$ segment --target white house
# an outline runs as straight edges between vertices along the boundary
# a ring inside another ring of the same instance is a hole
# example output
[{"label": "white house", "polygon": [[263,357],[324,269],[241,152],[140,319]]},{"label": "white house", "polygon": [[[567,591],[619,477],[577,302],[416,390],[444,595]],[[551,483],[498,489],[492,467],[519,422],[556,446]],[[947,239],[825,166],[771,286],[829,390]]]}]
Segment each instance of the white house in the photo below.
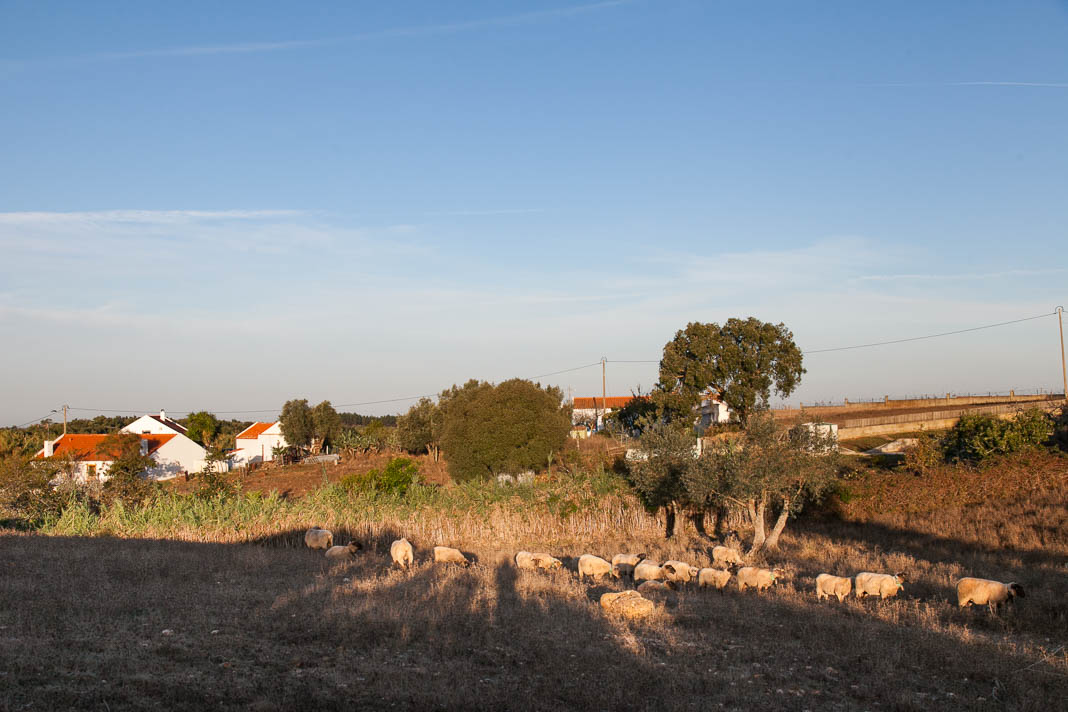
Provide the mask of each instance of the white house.
[{"label": "white house", "polygon": [[[183,473],[198,472],[204,468],[206,451],[187,437],[176,433],[154,434],[140,434],[141,454],[147,455],[155,465],[145,472],[144,476],[149,479],[160,480],[170,479]],[[53,441],[45,441],[44,446],[36,455],[40,458],[61,458],[69,460],[72,466],[70,476],[79,481],[104,481],[115,457],[102,448],[105,439],[110,436],[102,434],[65,434]]]},{"label": "white house", "polygon": [[[636,398],[636,396],[629,396],[613,397],[574,397],[572,404],[572,425],[589,424],[596,430],[601,430],[604,426],[604,418],[606,414],[613,412],[623,407]],[[637,398],[644,398],[644,396],[637,396]]]},{"label": "white house", "polygon": [[186,435],[187,429],[175,421],[167,418],[165,410],[161,410],[158,416],[149,414],[142,416],[122,429],[122,432],[132,433],[140,435],[145,434],[173,434]]},{"label": "white house", "polygon": [[699,414],[696,426],[699,432],[703,432],[713,424],[726,423],[730,421],[732,414],[727,404],[713,397],[706,395],[702,399],[699,409]]},{"label": "white house", "polygon": [[269,423],[261,422],[256,422],[237,435],[235,439],[236,449],[229,454],[236,465],[245,465],[274,460],[274,447],[286,447],[288,444],[281,432],[280,422]]}]

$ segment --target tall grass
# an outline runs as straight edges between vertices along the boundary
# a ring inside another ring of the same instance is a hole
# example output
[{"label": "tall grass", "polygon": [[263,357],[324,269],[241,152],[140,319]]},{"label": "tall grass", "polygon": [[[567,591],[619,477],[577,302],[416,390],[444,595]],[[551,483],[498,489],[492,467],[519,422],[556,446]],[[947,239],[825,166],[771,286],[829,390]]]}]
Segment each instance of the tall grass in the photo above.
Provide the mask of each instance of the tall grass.
[{"label": "tall grass", "polygon": [[[653,535],[660,528],[656,519],[644,510],[619,477],[603,471],[523,484],[501,485],[471,482],[452,487],[413,485],[404,495],[350,488],[340,484],[328,484],[299,499],[288,499],[276,493],[241,493],[233,496],[208,498],[163,492],[140,506],[128,506],[119,501],[97,508],[84,500],[73,500],[59,515],[45,521],[40,530],[53,535],[153,538],[218,543],[269,541],[281,532],[297,531],[315,525],[346,532],[351,536],[372,537],[384,531],[396,531],[425,542],[512,545],[532,539],[548,544],[599,539],[611,531]],[[300,543],[283,539],[279,545]]]}]

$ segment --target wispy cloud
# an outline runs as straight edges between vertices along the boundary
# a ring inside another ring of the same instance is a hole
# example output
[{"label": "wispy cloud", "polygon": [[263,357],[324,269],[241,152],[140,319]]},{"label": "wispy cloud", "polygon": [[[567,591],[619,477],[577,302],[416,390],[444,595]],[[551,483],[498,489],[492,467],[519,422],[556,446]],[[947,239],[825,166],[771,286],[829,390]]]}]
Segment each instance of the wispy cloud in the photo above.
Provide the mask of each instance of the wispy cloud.
[{"label": "wispy cloud", "polygon": [[[295,50],[346,44],[377,39],[417,37],[467,32],[496,27],[515,26],[566,18],[628,4],[634,0],[605,0],[599,2],[472,20],[393,28],[330,37],[274,41],[244,42],[216,45],[176,47],[119,52],[103,52],[43,61],[67,63],[114,61],[159,57],[195,57],[212,55],[257,53]],[[8,68],[37,62],[8,62]]]},{"label": "wispy cloud", "polygon": [[264,220],[298,216],[306,213],[296,210],[235,210],[215,211],[193,210],[108,210],[104,211],[61,212],[0,212],[0,225],[44,226],[113,223],[180,224],[203,221]]},{"label": "wispy cloud", "polygon": [[1019,269],[990,272],[961,273],[951,274],[924,274],[920,273],[906,274],[866,275],[854,277],[853,281],[863,282],[902,281],[965,281],[999,279],[1005,279],[1017,277],[1047,276],[1058,275],[1068,273],[1068,269],[1052,268],[1050,269]]},{"label": "wispy cloud", "polygon": [[427,214],[433,216],[452,217],[461,216],[492,216],[515,215],[529,214],[545,212],[544,209],[536,208],[518,208],[516,209],[497,209],[475,210],[462,210],[434,212]]},{"label": "wispy cloud", "polygon": [[1068,82],[1028,81],[1010,81],[977,80],[973,81],[946,81],[924,82],[877,82],[869,86],[894,87],[975,87],[984,86],[997,87],[1054,88],[1063,89],[1068,87]]}]

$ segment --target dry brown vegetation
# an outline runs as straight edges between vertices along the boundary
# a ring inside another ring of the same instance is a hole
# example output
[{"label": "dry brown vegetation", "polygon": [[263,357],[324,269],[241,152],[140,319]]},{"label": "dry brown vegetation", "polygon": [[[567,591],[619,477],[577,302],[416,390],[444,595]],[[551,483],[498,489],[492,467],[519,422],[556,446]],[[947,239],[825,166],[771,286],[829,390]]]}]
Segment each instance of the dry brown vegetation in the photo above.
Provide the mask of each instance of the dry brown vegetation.
[{"label": "dry brown vegetation", "polygon": [[[292,526],[253,542],[231,543],[134,539],[50,537],[9,532],[0,538],[0,703],[4,709],[202,709],[485,709],[689,709],[754,707],[768,709],[1049,709],[1068,695],[1068,607],[1068,477],[1061,457],[1037,456],[1008,460],[983,472],[946,467],[925,478],[875,472],[849,483],[834,513],[804,519],[786,533],[769,563],[786,566],[789,578],[765,594],[683,588],[646,622],[628,622],[606,615],[597,603],[601,593],[630,587],[626,582],[580,585],[574,570],[578,555],[636,551],[708,566],[711,544],[689,531],[666,543],[655,519],[634,511],[573,512],[566,518],[488,510],[485,518],[429,513],[425,521],[352,518],[351,530],[335,532],[336,544],[354,535],[367,546],[355,562],[332,565],[300,545],[303,532]],[[816,602],[813,579],[820,572],[848,575],[863,570],[908,572],[911,578],[897,600]],[[957,611],[952,585],[963,574],[1021,582],[1028,594],[1015,609],[993,618],[985,609]],[[517,571],[511,556],[520,549],[552,551],[566,566],[557,572]],[[430,547],[444,542],[473,555],[476,564],[466,568],[428,564]],[[410,574],[390,567],[389,542],[403,534],[416,546],[417,565]]]}]

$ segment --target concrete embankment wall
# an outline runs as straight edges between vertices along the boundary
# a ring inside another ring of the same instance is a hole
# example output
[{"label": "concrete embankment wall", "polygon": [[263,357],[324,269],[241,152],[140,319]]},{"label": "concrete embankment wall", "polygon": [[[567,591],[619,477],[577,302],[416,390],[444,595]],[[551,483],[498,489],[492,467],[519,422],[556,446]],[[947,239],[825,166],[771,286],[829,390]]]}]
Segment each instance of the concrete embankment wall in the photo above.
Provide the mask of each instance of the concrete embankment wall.
[{"label": "concrete embankment wall", "polygon": [[989,414],[1004,419],[1011,419],[1024,407],[1038,407],[1048,411],[1065,405],[1066,401],[1062,398],[1051,400],[1046,397],[1045,402],[1017,402],[998,405],[951,409],[899,415],[891,415],[840,421],[838,435],[840,440],[875,435],[886,435],[913,432],[921,430],[941,430],[953,427],[963,414]]},{"label": "concrete embankment wall", "polygon": [[[948,408],[981,405],[1039,403],[1049,401],[1061,401],[1064,397],[1057,395],[1043,394],[1019,395],[974,396],[952,396],[941,398],[903,399],[885,399],[881,401],[875,401],[851,403],[847,400],[844,404],[828,406],[811,405],[802,407],[806,414],[813,416],[830,416],[847,414],[851,412],[879,410],[891,410],[907,408],[928,408],[944,406]],[[777,415],[788,417],[798,415],[802,410],[798,408],[783,408],[772,411]]]}]

